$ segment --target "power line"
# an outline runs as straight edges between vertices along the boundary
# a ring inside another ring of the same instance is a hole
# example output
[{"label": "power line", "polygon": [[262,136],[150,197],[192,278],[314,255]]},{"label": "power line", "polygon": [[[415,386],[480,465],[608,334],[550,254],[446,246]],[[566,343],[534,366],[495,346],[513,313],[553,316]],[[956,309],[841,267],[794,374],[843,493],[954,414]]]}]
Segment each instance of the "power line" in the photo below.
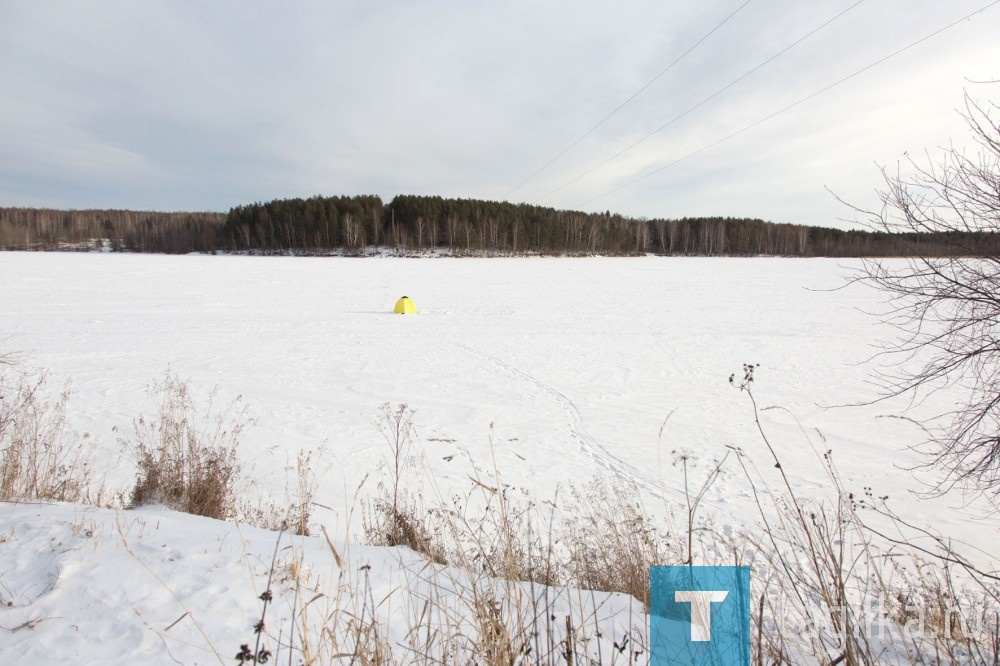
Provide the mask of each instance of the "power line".
[{"label": "power line", "polygon": [[538,203],[557,193],[634,149],[660,132],[737,84],[843,16],[864,2],[864,0],[859,0],[852,5],[812,30],[791,44],[754,67],[722,88],[695,104],[657,128],[620,151],[541,197],[535,199],[532,203]]},{"label": "power line", "polygon": [[784,113],[881,64],[902,53],[989,9],[995,5],[1000,4],[1000,0],[994,1],[971,13],[933,32],[886,56],[823,88],[738,130],[652,171],[622,185],[606,192],[583,203],[582,207],[629,187],[643,180],[659,173],[681,162],[712,148]]},{"label": "power line", "polygon": [[741,5],[665,68],[649,81],[626,99],[617,107],[559,153],[509,191],[504,197],[505,199],[554,163],[602,125],[648,88],[656,81],[669,71],[696,48],[724,25],[753,0],[746,0]]}]

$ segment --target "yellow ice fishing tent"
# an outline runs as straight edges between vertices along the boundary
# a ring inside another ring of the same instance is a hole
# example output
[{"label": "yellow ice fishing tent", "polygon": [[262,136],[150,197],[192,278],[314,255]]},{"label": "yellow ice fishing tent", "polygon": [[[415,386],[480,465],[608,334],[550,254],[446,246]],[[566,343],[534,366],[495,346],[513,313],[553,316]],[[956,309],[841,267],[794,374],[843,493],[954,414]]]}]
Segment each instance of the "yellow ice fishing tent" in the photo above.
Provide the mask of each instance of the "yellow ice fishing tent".
[{"label": "yellow ice fishing tent", "polygon": [[416,308],[412,300],[408,296],[403,296],[396,302],[393,313],[398,314],[416,314],[417,312]]}]

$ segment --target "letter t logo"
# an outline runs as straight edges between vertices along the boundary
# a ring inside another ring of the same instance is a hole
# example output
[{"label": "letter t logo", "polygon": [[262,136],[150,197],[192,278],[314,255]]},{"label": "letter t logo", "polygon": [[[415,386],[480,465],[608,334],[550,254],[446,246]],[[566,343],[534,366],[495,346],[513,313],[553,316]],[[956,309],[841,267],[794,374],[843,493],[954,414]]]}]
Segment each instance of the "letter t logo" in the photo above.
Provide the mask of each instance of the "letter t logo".
[{"label": "letter t logo", "polygon": [[690,640],[694,642],[704,642],[711,641],[711,603],[721,603],[728,597],[728,591],[675,591],[674,602],[691,604],[690,617],[691,617]]}]

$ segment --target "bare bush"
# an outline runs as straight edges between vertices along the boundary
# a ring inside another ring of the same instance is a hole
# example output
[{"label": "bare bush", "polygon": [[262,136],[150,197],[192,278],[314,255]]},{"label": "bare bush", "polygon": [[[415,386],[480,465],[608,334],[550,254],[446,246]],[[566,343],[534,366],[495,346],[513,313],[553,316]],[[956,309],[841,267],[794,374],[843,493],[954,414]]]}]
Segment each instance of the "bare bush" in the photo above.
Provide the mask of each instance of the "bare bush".
[{"label": "bare bush", "polygon": [[[872,285],[888,297],[887,319],[898,328],[898,338],[885,342],[883,354],[897,363],[880,374],[884,397],[903,395],[919,397],[944,388],[954,391],[956,408],[928,420],[929,462],[944,471],[943,487],[969,482],[996,490],[1000,489],[1000,290],[1000,110],[996,104],[978,104],[966,94],[964,118],[979,152],[973,155],[953,146],[920,161],[907,157],[905,172],[883,170],[884,189],[880,193],[882,210],[870,211],[851,206],[872,229],[906,241],[911,258],[899,261],[866,260],[857,280]],[[921,242],[926,239],[936,240],[935,246]]]}]

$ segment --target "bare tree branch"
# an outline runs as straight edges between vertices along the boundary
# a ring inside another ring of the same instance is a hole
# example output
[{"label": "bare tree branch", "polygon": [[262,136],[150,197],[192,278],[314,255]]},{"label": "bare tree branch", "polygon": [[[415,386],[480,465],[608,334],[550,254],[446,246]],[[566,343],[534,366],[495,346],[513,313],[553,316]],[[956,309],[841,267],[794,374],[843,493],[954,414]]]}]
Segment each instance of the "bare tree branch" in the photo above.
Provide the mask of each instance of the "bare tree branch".
[{"label": "bare tree branch", "polygon": [[919,161],[909,156],[894,172],[882,167],[884,187],[879,193],[882,206],[877,213],[851,206],[873,231],[897,235],[914,250],[911,258],[889,262],[876,259],[865,260],[856,280],[873,285],[889,297],[886,319],[896,327],[899,337],[880,346],[881,355],[897,361],[879,376],[883,396],[926,395],[946,387],[960,397],[954,409],[938,415],[929,426],[929,464],[944,470],[942,490],[967,481],[1000,493],[1000,106],[977,103],[966,93],[963,116],[979,150],[974,156],[952,145],[941,149],[937,159],[927,151]]}]

